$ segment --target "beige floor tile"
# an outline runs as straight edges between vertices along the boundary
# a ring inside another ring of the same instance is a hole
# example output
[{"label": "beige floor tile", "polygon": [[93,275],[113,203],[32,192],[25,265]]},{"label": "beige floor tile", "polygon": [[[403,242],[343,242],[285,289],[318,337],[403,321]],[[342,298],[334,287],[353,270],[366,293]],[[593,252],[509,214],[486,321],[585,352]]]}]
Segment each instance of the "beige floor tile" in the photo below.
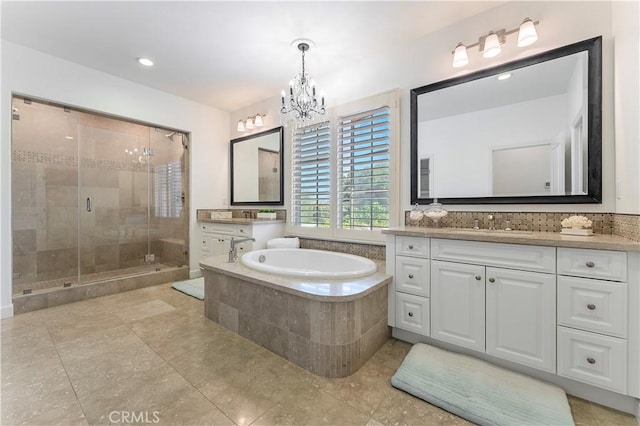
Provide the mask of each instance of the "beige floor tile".
[{"label": "beige floor tile", "polygon": [[343,402],[344,402],[365,413],[372,414],[378,407],[382,401],[393,389],[390,382],[395,370],[380,364],[369,362],[354,374],[345,378],[333,379],[325,379],[321,389]]},{"label": "beige floor tile", "polygon": [[472,424],[460,418],[426,402],[396,389],[392,389],[390,393],[385,397],[375,412],[371,416],[372,419],[384,425],[468,425]]},{"label": "beige floor tile", "polygon": [[366,425],[369,420],[369,416],[322,391],[317,389],[310,388],[305,391],[300,391],[283,400],[257,419],[253,425],[257,426],[268,425],[294,425],[298,426],[307,425]]},{"label": "beige floor tile", "polygon": [[[469,424],[463,420],[425,402],[390,387],[390,378],[411,348],[410,344],[394,339],[389,340],[358,373],[346,378],[328,379],[315,376],[268,351],[204,318],[202,302],[171,289],[169,283],[29,313],[0,321],[1,329],[2,424],[109,424],[109,412],[119,410],[151,413],[158,411],[161,424],[225,425],[242,424],[271,425],[275,424],[316,425],[324,424],[377,426],[390,424],[445,425]],[[633,416],[576,398],[569,397],[574,419],[578,425],[637,425]]]},{"label": "beige floor tile", "polygon": [[156,299],[128,306],[118,309],[113,309],[112,312],[125,323],[127,324],[167,312],[175,311],[175,308],[164,301]]},{"label": "beige floor tile", "polygon": [[[64,369],[57,356],[39,363],[20,366],[13,365],[8,368],[3,367],[1,371],[1,380],[0,393],[2,400],[2,406],[0,424],[5,425],[11,425],[30,422],[34,419],[45,416],[50,412],[59,411],[64,407],[70,406],[77,402],[73,389]],[[69,418],[73,420],[75,415]]]},{"label": "beige floor tile", "polygon": [[214,426],[234,426],[234,423],[198,391],[194,390],[177,397],[177,400],[161,408],[158,413],[159,422],[157,424],[160,426],[168,425],[195,426],[209,425]]}]

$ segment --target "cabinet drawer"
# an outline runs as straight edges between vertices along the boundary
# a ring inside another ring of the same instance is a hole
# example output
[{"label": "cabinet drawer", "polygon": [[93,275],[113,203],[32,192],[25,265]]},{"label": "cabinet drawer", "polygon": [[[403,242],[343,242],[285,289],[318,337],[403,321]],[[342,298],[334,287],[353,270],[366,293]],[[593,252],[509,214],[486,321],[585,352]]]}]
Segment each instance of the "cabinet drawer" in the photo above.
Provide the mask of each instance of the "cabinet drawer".
[{"label": "cabinet drawer", "polygon": [[231,235],[235,235],[238,233],[236,225],[232,224],[208,223],[201,223],[200,226],[201,231],[205,233],[210,233]]},{"label": "cabinet drawer", "polygon": [[627,281],[627,256],[625,252],[603,250],[558,248],[558,257],[557,264],[558,274],[568,275],[617,281]]},{"label": "cabinet drawer", "polygon": [[532,271],[555,273],[555,248],[551,247],[524,245],[513,244],[491,243],[472,241],[436,239],[431,239],[431,259],[458,262]]},{"label": "cabinet drawer", "polygon": [[424,297],[416,296],[408,294],[396,293],[396,326],[400,328],[420,334],[428,337],[430,328],[429,321],[430,316],[429,309],[429,299]]},{"label": "cabinet drawer", "polygon": [[429,257],[429,238],[412,237],[398,236],[396,239],[396,253],[400,255],[419,257]]},{"label": "cabinet drawer", "polygon": [[396,256],[395,278],[396,280],[396,290],[416,295],[428,297],[430,288],[429,284],[430,280],[430,267],[428,259],[424,259],[401,256]]},{"label": "cabinet drawer", "polygon": [[239,235],[245,237],[251,237],[252,231],[252,226],[250,225],[237,225],[237,235]]},{"label": "cabinet drawer", "polygon": [[627,344],[626,340],[581,331],[558,327],[558,375],[574,379],[625,394],[627,386]]},{"label": "cabinet drawer", "polygon": [[558,324],[625,338],[627,331],[627,283],[621,283],[563,276],[558,276]]}]

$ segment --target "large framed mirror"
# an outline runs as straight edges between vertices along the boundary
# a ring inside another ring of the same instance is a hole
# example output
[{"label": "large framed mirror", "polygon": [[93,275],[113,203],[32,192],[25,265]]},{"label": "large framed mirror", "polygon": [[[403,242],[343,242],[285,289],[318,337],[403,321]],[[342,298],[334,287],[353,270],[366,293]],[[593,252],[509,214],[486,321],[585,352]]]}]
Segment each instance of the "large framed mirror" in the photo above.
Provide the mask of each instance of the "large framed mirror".
[{"label": "large framed mirror", "polygon": [[428,204],[435,198],[444,203],[456,204],[571,203],[600,203],[602,198],[601,144],[602,138],[602,82],[601,37],[597,37],[519,60],[411,90],[411,203]]},{"label": "large framed mirror", "polygon": [[284,181],[283,170],[283,126],[276,128],[244,137],[231,140],[230,145],[230,187],[230,195],[231,205],[283,205],[283,185]]}]

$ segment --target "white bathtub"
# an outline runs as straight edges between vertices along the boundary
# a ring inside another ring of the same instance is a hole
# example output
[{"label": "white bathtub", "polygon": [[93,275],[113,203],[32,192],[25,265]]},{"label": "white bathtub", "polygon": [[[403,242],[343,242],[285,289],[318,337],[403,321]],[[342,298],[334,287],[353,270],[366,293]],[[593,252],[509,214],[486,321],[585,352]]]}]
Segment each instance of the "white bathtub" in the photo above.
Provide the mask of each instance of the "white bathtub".
[{"label": "white bathtub", "polygon": [[277,275],[311,278],[332,279],[362,277],[376,273],[377,265],[369,259],[359,256],[328,251],[304,249],[265,249],[245,253],[240,259],[242,264],[252,269]]}]

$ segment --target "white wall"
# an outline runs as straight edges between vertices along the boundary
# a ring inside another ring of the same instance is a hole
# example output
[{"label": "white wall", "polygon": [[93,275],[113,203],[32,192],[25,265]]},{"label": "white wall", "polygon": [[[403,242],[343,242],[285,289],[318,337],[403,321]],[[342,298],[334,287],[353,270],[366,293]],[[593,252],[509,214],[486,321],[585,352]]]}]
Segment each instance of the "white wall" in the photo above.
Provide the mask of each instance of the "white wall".
[{"label": "white wall", "polygon": [[[408,44],[400,46],[374,57],[364,58],[355,65],[328,75],[314,77],[320,90],[325,91],[328,106],[337,105],[395,88],[401,89],[401,166],[402,210],[410,210],[409,95],[411,89],[507,62],[586,39],[603,35],[603,204],[580,204],[580,212],[613,212],[616,207],[614,192],[614,146],[613,73],[612,4],[618,5],[609,1],[593,2],[549,1],[519,1],[505,4]],[[451,52],[459,40],[471,44],[490,30],[517,27],[526,16],[541,22],[537,27],[539,41],[526,48],[518,48],[516,44],[517,34],[509,36],[501,54],[491,59],[484,59],[476,49],[469,49],[469,65],[461,69],[451,68]],[[449,210],[508,211],[576,211],[576,204],[554,204],[550,205],[448,205]],[[275,93],[273,98],[231,114],[233,127],[242,118],[260,111],[261,107],[277,114],[280,98]],[[628,139],[619,142],[637,150],[638,138]],[[624,80],[625,88],[637,87],[629,74]],[[283,76],[283,88],[287,81],[299,70],[291,70],[291,74]],[[637,65],[637,39],[634,44],[626,35],[627,44],[634,45]],[[639,203],[640,194],[631,194],[631,202]],[[626,121],[619,126],[625,129],[634,124]],[[318,46],[315,54],[322,55],[322,46]],[[619,16],[619,21],[630,20],[628,16]],[[638,110],[631,105],[627,107],[631,113]],[[624,99],[632,94],[624,92],[620,94]],[[638,161],[632,164],[638,171]]]},{"label": "white wall", "polygon": [[[419,142],[418,158],[431,157],[432,189],[435,197],[453,196],[458,197],[484,197],[492,195],[492,150],[501,147],[505,148],[554,142],[557,135],[566,129],[567,95],[558,95],[525,102],[432,120],[419,122],[419,133],[429,138]],[[472,147],[467,141],[474,140]],[[541,118],[534,121],[530,117]]]},{"label": "white wall", "polygon": [[190,268],[192,272],[199,271],[199,238],[195,212],[197,208],[218,208],[226,206],[228,194],[228,170],[229,114],[225,112],[82,66],[11,43],[2,41],[2,75],[0,92],[2,113],[0,164],[1,183],[0,188],[0,315],[4,317],[12,314],[11,292],[11,94],[17,93],[54,101],[76,107],[124,117],[162,126],[191,132],[190,163]]},{"label": "white wall", "polygon": [[616,212],[631,214],[640,214],[640,58],[640,1],[620,1],[613,3],[613,33],[616,59],[614,68],[615,90],[615,129],[616,149],[615,153],[616,179],[618,188],[616,200]]}]

